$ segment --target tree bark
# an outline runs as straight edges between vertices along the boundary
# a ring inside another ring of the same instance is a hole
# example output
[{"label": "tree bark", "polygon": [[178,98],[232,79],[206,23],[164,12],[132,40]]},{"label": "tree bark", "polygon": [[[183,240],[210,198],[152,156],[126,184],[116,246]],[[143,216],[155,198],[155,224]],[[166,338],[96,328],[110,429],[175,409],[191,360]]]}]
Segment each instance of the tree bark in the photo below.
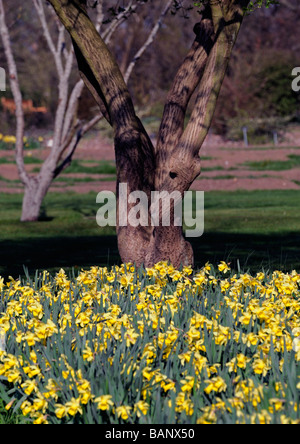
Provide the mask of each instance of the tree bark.
[{"label": "tree bark", "polygon": [[40,216],[40,211],[43,200],[48,188],[44,186],[44,193],[40,184],[35,178],[31,178],[26,184],[24,188],[24,193],[22,207],[21,222],[29,222],[38,221]]},{"label": "tree bark", "polygon": [[24,193],[22,207],[21,222],[30,222],[37,221],[39,217],[41,205],[42,201],[38,197],[37,189],[39,185],[34,181],[30,180],[24,187]]}]

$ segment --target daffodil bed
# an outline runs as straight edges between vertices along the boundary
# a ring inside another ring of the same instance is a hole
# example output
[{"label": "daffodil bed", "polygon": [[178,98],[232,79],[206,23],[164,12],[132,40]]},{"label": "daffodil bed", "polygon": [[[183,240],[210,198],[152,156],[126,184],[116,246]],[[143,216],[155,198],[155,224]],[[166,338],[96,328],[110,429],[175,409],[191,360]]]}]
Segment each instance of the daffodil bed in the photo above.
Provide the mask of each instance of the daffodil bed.
[{"label": "daffodil bed", "polygon": [[186,267],[179,271],[166,263],[160,263],[150,269],[136,269],[130,264],[110,269],[95,267],[69,278],[63,270],[51,277],[48,272],[38,273],[33,281],[28,277],[23,281],[10,279],[6,284],[0,277],[0,396],[10,411],[21,411],[25,421],[37,423],[148,423],[152,424],[241,423],[296,423],[300,421],[299,401],[300,383],[300,274],[294,271],[288,275],[278,271],[268,274],[260,273],[255,276],[245,273],[234,274],[226,263],[222,263],[215,269],[209,263],[197,273]]}]

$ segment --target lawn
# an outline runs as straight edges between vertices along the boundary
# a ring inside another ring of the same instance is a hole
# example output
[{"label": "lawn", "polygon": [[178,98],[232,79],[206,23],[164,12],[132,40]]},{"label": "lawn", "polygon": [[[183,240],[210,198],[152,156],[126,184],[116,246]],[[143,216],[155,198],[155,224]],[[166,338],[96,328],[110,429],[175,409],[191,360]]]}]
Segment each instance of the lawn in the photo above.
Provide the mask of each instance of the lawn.
[{"label": "lawn", "polygon": [[250,162],[245,162],[244,165],[252,170],[259,171],[280,171],[289,170],[294,168],[298,168],[300,164],[300,156],[298,155],[292,154],[288,156],[288,160],[282,161],[266,160],[262,161]]},{"label": "lawn", "polygon": [[[194,247],[196,266],[201,267],[208,261],[215,263],[221,260],[231,261],[234,268],[240,267],[254,271],[264,269],[280,269],[287,271],[300,267],[300,207],[299,190],[287,191],[267,191],[209,192],[205,193],[205,231],[203,237],[191,240]],[[22,196],[16,194],[0,196],[0,274],[6,278],[10,275],[16,277],[24,272],[24,265],[32,274],[37,269],[46,269],[56,271],[63,267],[69,271],[73,267],[77,270],[94,265],[106,266],[120,263],[117,247],[117,242],[114,229],[110,228],[100,229],[96,223],[96,213],[98,209],[95,192],[84,195],[72,194],[56,194],[50,193],[45,200],[40,221],[35,223],[19,223]]]}]

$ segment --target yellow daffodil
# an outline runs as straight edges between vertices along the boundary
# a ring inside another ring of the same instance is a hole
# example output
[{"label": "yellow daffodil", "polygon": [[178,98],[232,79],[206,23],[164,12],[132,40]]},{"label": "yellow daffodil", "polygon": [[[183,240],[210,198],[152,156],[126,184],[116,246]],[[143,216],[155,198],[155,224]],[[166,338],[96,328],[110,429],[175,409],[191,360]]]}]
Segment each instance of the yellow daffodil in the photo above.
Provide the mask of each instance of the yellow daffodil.
[{"label": "yellow daffodil", "polygon": [[2,142],[9,143],[15,144],[16,142],[16,137],[14,136],[3,136],[2,140],[4,141]]},{"label": "yellow daffodil", "polygon": [[81,405],[80,398],[75,399],[77,398],[72,397],[72,399],[68,402],[65,405],[67,409],[67,413],[71,416],[75,416],[78,413],[82,414],[83,413]]},{"label": "yellow daffodil", "polygon": [[269,363],[267,363],[267,361],[260,359],[256,359],[253,363],[253,369],[255,374],[266,376],[271,367]]},{"label": "yellow daffodil", "polygon": [[55,415],[60,419],[66,416],[67,416],[68,412],[68,407],[61,404],[56,404],[55,409]]},{"label": "yellow daffodil", "polygon": [[123,405],[116,408],[116,412],[119,419],[121,416],[121,419],[126,420],[124,421],[128,420],[131,414],[132,407]]},{"label": "yellow daffodil", "polygon": [[103,395],[94,399],[94,401],[97,405],[97,407],[99,410],[106,411],[110,409],[110,408],[114,406],[114,404],[112,400],[112,396],[110,395]]},{"label": "yellow daffodil", "polygon": [[141,417],[143,415],[147,415],[149,408],[150,407],[148,403],[144,401],[138,401],[134,406],[134,413],[136,413],[138,417]]},{"label": "yellow daffodil", "polygon": [[205,393],[209,395],[211,392],[215,392],[219,393],[223,391],[226,391],[227,387],[226,383],[225,382],[220,376],[213,378],[210,380],[204,381],[208,384],[206,388],[204,389]]},{"label": "yellow daffodil", "polygon": [[231,270],[231,269],[228,264],[225,263],[227,262],[222,261],[221,262],[218,266],[219,271],[224,273],[225,274]]},{"label": "yellow daffodil", "polygon": [[37,385],[35,381],[33,380],[28,380],[21,384],[21,386],[26,394],[29,395],[34,391],[37,391]]}]

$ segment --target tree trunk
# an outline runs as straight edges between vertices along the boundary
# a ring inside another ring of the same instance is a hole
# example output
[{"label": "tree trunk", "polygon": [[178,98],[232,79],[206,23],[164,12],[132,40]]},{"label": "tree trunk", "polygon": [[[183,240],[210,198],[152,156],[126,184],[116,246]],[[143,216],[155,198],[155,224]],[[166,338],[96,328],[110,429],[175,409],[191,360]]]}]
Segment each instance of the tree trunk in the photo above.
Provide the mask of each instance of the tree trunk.
[{"label": "tree trunk", "polygon": [[49,189],[52,182],[52,179],[49,174],[46,176],[39,176],[30,178],[25,185],[24,190],[24,194],[23,198],[22,207],[21,222],[31,222],[39,220],[41,207],[43,200]]},{"label": "tree trunk", "polygon": [[[170,261],[176,268],[182,265],[193,265],[193,253],[191,245],[184,239],[182,227],[175,226],[174,218],[171,217],[170,226],[162,226],[163,210],[158,210],[159,226],[151,226],[151,191],[172,193],[176,190],[181,198],[201,172],[199,151],[209,130],[217,100],[235,41],[243,19],[245,8],[249,4],[249,0],[208,0],[204,9],[201,22],[194,27],[196,37],[191,49],[178,71],[167,100],[159,133],[157,147],[153,146],[141,122],[136,116],[131,97],[116,61],[94,27],[87,14],[86,0],[49,0],[63,24],[71,35],[81,76],[98,104],[104,116],[113,128],[115,136],[115,150],[117,170],[117,230],[119,250],[123,262],[131,262],[150,266],[162,260]],[[143,191],[148,198],[148,206],[145,210],[148,226],[118,223],[124,201],[128,202],[126,211],[128,216],[135,204],[128,201],[129,193]],[[191,97],[198,87],[196,102],[188,126],[184,128],[185,113]],[[119,184],[127,184],[126,195],[118,196]]]},{"label": "tree trunk", "polygon": [[21,222],[28,222],[37,221],[40,213],[41,201],[37,198],[38,196],[37,189],[38,191],[38,183],[32,180],[27,184],[25,185],[24,189],[24,193],[22,207]]}]

